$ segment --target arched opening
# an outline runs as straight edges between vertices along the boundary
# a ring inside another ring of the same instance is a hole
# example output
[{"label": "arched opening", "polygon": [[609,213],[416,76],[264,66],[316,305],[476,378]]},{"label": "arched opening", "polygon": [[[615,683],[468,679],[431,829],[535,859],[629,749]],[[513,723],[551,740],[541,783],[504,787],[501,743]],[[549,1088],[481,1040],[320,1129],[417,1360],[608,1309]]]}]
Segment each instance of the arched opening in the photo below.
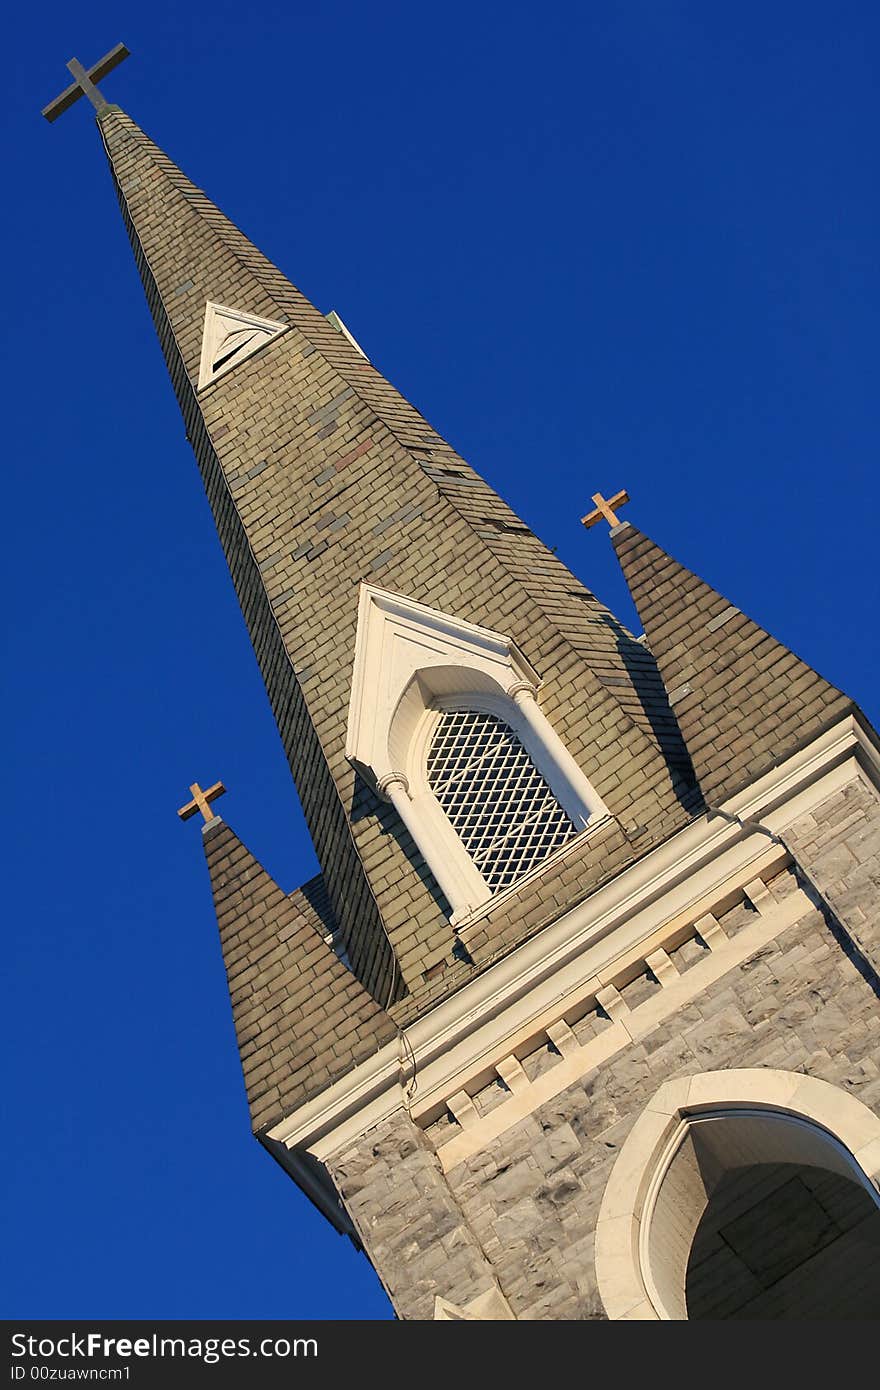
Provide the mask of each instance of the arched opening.
[{"label": "arched opening", "polygon": [[608,813],[538,708],[533,692],[523,687],[513,694],[495,689],[489,679],[464,667],[438,666],[418,671],[408,684],[390,722],[389,754],[403,771],[407,798],[390,796],[453,909],[453,922],[541,867],[586,830],[594,830]]},{"label": "arched opening", "polygon": [[759,1068],[705,1073],[668,1082],[660,1088],[633,1126],[608,1179],[596,1228],[596,1274],[605,1309],[611,1319],[847,1319],[880,1317],[880,1118],[854,1096],[825,1081],[802,1074]]},{"label": "arched opening", "polygon": [[880,1317],[880,1208],[860,1183],[821,1167],[793,1164],[764,1164],[726,1174],[712,1195],[695,1234],[686,1275],[686,1305],[689,1319],[875,1319]]},{"label": "arched opening", "polygon": [[811,1121],[773,1110],[736,1108],[686,1117],[668,1150],[643,1221],[642,1259],[648,1285],[666,1316],[691,1319],[868,1318],[880,1317],[880,1205],[877,1193],[846,1149],[826,1131]]}]

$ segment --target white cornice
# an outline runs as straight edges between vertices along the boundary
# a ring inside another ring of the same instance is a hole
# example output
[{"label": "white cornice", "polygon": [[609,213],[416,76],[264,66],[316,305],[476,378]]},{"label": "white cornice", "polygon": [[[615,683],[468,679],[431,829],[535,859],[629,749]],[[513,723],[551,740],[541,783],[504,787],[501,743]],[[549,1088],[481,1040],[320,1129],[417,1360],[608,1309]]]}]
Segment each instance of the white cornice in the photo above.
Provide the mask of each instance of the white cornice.
[{"label": "white cornice", "polygon": [[[735,875],[749,877],[749,867],[767,851],[768,839],[864,770],[880,783],[876,746],[857,720],[849,716],[709,815],[703,815],[405,1029],[407,1043],[416,1059],[420,1088],[432,1094],[457,1075],[465,1055],[477,1057],[491,1045],[497,1046],[572,990],[579,979],[587,981],[612,960]],[[319,1158],[335,1152],[404,1105],[399,1045],[393,1042],[270,1130],[268,1137],[290,1147],[307,1147]]]}]

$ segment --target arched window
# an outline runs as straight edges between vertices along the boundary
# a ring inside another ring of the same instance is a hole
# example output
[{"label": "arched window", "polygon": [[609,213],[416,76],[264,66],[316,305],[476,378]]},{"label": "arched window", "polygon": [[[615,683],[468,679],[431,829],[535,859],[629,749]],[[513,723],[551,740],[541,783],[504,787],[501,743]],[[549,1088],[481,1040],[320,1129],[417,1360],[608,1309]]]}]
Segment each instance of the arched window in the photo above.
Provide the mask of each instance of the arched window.
[{"label": "arched window", "polygon": [[561,806],[515,731],[500,716],[476,709],[444,709],[435,730],[427,758],[427,783],[491,893],[511,885],[577,834],[579,829]]},{"label": "arched window", "polygon": [[509,637],[369,585],[362,585],[346,744],[347,757],[379,794],[391,802],[451,908],[451,921],[457,925],[500,892],[518,883],[583,833],[591,833],[610,819],[606,806],[543,712],[537,698],[541,678]]}]

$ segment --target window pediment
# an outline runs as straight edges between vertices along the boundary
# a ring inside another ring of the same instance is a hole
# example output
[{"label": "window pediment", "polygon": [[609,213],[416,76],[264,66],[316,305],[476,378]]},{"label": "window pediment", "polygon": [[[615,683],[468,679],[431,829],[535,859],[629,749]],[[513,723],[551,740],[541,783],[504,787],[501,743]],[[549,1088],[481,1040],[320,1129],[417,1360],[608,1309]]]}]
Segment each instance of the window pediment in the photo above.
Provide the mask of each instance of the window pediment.
[{"label": "window pediment", "polygon": [[524,681],[534,690],[541,684],[537,673],[510,638],[400,596],[364,583],[361,593],[345,755],[374,786],[395,771],[402,771],[401,758],[415,723],[433,699],[470,690],[503,697]]}]

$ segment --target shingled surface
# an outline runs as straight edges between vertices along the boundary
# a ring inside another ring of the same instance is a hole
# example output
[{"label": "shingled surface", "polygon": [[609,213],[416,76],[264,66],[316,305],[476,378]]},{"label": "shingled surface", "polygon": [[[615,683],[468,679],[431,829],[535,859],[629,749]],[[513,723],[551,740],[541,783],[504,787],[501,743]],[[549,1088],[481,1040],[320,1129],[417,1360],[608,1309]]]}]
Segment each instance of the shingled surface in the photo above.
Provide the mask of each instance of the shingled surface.
[{"label": "shingled surface", "polygon": [[855,708],[853,702],[720,594],[627,522],[611,531],[613,544],[687,747],[702,794],[709,806],[731,796]]},{"label": "shingled surface", "polygon": [[[688,762],[652,658],[477,474],[127,116],[112,107],[98,121],[138,269],[288,758],[337,922],[356,975],[382,1004],[397,990],[390,1009],[399,1020],[412,1018],[466,980],[476,967],[458,957],[447,906],[394,811],[358,777],[344,755],[360,583],[364,580],[512,638],[541,676],[541,709],[616,819],[616,855],[596,854],[553,874],[550,896],[530,887],[507,898],[481,962],[529,937],[615,872],[681,827],[693,812]],[[208,300],[285,325],[285,330],[228,373],[198,390],[202,334]]]},{"label": "shingled surface", "polygon": [[320,879],[287,896],[226,824],[217,817],[203,828],[203,841],[209,870],[247,1095],[255,1132],[264,1131],[360,1063],[397,1035],[395,1026],[324,939],[334,926]]}]

